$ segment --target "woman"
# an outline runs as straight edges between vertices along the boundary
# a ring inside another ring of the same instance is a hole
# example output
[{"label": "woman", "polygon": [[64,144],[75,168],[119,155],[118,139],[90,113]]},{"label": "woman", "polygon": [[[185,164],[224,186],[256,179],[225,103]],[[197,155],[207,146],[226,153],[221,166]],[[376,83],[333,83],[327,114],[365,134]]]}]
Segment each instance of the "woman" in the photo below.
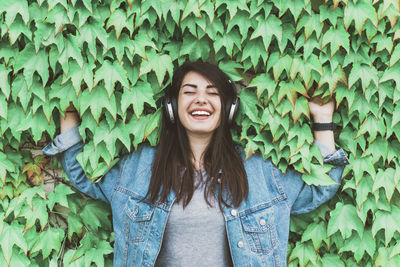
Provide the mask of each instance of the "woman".
[{"label": "woman", "polygon": [[[114,252],[114,266],[285,266],[290,214],[297,214],[311,211],[334,195],[339,186],[309,186],[304,183],[299,173],[289,169],[285,175],[269,161],[264,161],[261,155],[255,154],[244,162],[244,152],[239,148],[235,148],[230,132],[229,126],[233,119],[237,105],[236,90],[228,78],[216,65],[200,62],[184,64],[175,71],[171,86],[167,87],[165,105],[166,111],[163,117],[160,143],[156,149],[143,145],[135,152],[122,158],[105,176],[99,183],[93,184],[87,179],[75,158],[83,146],[77,129],[78,117],[75,112],[68,112],[65,118],[61,118],[61,134],[50,144],[43,149],[46,154],[53,155],[62,152],[62,165],[73,185],[86,194],[111,203],[115,235]],[[330,177],[339,183],[343,167],[348,161],[342,149],[335,151],[333,133],[330,129],[313,133],[325,161],[339,166],[330,171]],[[309,106],[315,123],[331,123],[333,114],[333,102],[323,105],[311,102]]]}]

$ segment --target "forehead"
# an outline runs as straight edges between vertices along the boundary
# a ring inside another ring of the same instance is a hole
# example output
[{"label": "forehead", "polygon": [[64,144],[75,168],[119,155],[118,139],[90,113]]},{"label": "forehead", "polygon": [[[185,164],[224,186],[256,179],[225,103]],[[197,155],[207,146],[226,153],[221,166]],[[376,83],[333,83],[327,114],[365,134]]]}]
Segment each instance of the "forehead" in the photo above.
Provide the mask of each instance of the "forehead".
[{"label": "forehead", "polygon": [[183,78],[181,86],[182,86],[188,83],[198,85],[213,85],[213,84],[208,78],[197,72],[193,71],[189,71],[189,72],[185,74],[184,78]]}]

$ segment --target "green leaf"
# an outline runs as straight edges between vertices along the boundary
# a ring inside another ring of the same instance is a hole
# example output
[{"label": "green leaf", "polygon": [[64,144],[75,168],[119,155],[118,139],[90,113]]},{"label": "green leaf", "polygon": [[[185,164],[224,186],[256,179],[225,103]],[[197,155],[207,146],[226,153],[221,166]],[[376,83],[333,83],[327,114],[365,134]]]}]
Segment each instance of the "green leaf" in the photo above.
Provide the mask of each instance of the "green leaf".
[{"label": "green leaf", "polygon": [[271,98],[275,91],[277,85],[268,73],[261,73],[263,74],[259,74],[252,79],[248,86],[249,87],[257,87],[257,92],[256,90],[258,101],[261,97],[266,90],[267,92],[267,96],[268,100]]},{"label": "green leaf", "polygon": [[106,203],[100,201],[88,200],[81,212],[80,215],[83,220],[83,221],[90,229],[97,230],[101,227],[106,229],[111,230],[111,221],[109,217],[107,217],[111,215],[109,209],[109,205],[108,207]]},{"label": "green leaf", "polygon": [[384,230],[385,238],[385,245],[387,246],[393,237],[395,233],[396,232],[400,233],[400,226],[398,222],[400,221],[400,209],[396,206],[392,205],[391,208],[391,212],[380,210],[376,212],[374,218],[372,228],[372,234],[375,238],[377,233],[377,232],[382,229]]},{"label": "green leaf", "polygon": [[154,93],[151,85],[147,82],[139,81],[133,88],[129,90],[125,89],[122,95],[121,100],[121,110],[124,115],[131,104],[132,105],[136,116],[138,119],[142,115],[145,103],[149,104],[152,107],[156,108],[156,104],[153,97]]},{"label": "green leaf", "polygon": [[10,26],[8,30],[9,37],[11,45],[12,44],[14,44],[20,36],[22,32],[29,40],[32,40],[32,33],[22,21],[21,19],[17,18]]},{"label": "green leaf", "polygon": [[359,138],[362,135],[368,132],[369,136],[368,142],[371,143],[376,139],[378,131],[382,137],[383,135],[384,137],[386,127],[383,120],[381,119],[376,119],[375,117],[371,116],[366,118],[360,126],[360,128],[355,138]]},{"label": "green leaf", "polygon": [[290,262],[298,258],[300,266],[305,266],[310,262],[314,264],[316,264],[318,258],[316,252],[310,242],[305,243],[301,243],[297,242],[289,257]]},{"label": "green leaf", "polygon": [[[71,23],[71,21],[69,17],[65,5],[63,8],[62,5],[55,5],[55,7],[49,10],[44,22],[54,24],[55,28],[55,33],[60,33],[65,25]],[[72,8],[71,11],[73,11]]]},{"label": "green leaf", "polygon": [[48,228],[47,230],[40,233],[38,241],[35,243],[30,251],[31,254],[35,252],[37,252],[41,251],[42,255],[45,260],[50,254],[53,249],[57,253],[58,253],[61,247],[61,243],[64,237],[64,232],[62,229],[56,228]]},{"label": "green leaf", "polygon": [[61,85],[59,84],[61,83],[60,79],[58,79],[52,83],[50,92],[49,93],[49,98],[50,100],[59,99],[60,107],[60,111],[65,111],[70,104],[71,101],[75,107],[78,107],[78,99],[74,90],[75,89],[72,85],[71,82],[67,82]]},{"label": "green leaf", "polygon": [[375,9],[370,1],[364,0],[358,0],[355,5],[354,1],[349,1],[348,6],[344,8],[344,18],[343,18],[346,29],[348,29],[350,25],[353,20],[355,21],[355,28],[357,32],[358,32],[360,36],[364,25],[367,19],[371,21],[375,27],[378,27],[378,17]]},{"label": "green leaf", "polygon": [[123,86],[127,88],[129,86],[127,78],[125,69],[116,61],[112,63],[105,59],[102,65],[96,72],[94,80],[94,86],[95,86],[100,82],[98,81],[104,80],[104,86],[108,93],[108,97],[110,98],[114,91],[115,85],[117,81]]},{"label": "green leaf", "polygon": [[332,58],[339,49],[341,47],[343,47],[349,54],[350,45],[349,34],[345,29],[343,25],[338,25],[337,28],[331,27],[329,29],[323,36],[322,39],[322,45],[321,49],[322,49],[328,44],[330,44],[331,58]]},{"label": "green leaf", "polygon": [[240,49],[241,48],[240,35],[239,33],[235,28],[228,33],[225,33],[221,35],[223,36],[218,36],[213,44],[213,46],[216,54],[223,46],[225,49],[227,54],[231,57],[233,56],[234,46],[235,45],[237,46],[236,47]]},{"label": "green leaf", "polygon": [[245,89],[241,90],[240,95],[239,93],[240,103],[240,108],[242,108],[244,113],[249,119],[255,123],[260,123],[258,115],[258,111],[259,112],[257,107],[259,104],[257,99],[256,94],[246,87]]},{"label": "green leaf", "polygon": [[400,58],[400,45],[398,44],[397,44],[392,53],[390,59],[389,64],[389,68],[391,68],[394,64],[398,62]]},{"label": "green leaf", "polygon": [[314,222],[307,227],[302,236],[301,241],[303,243],[308,240],[312,240],[313,245],[315,250],[318,251],[323,241],[326,243],[328,243],[327,235],[326,231],[326,227],[325,223],[321,221],[322,222],[316,223]]},{"label": "green leaf", "polygon": [[16,129],[17,132],[27,130],[29,129],[32,135],[34,141],[37,143],[42,137],[43,132],[45,131],[51,135],[49,136],[54,136],[56,129],[56,127],[54,121],[52,120],[49,122],[42,110],[38,110],[35,114],[29,112],[25,118],[25,122],[24,120],[21,125],[19,125]]},{"label": "green leaf", "polygon": [[295,107],[295,103],[297,98],[297,93],[299,93],[306,97],[308,97],[306,90],[299,80],[297,79],[293,82],[282,82],[279,84],[278,99],[278,103],[286,96],[288,100],[289,100],[293,107]]},{"label": "green leaf", "polygon": [[[85,262],[85,266],[90,266],[92,262],[96,263],[97,266],[104,266],[104,255],[112,254],[113,250],[113,249],[107,241],[98,239],[94,242],[91,242],[90,246],[85,246],[90,248],[85,252],[85,258],[84,256]],[[82,240],[83,244],[84,240]]]},{"label": "green leaf", "polygon": [[144,138],[148,138],[154,131],[156,129],[161,125],[161,121],[162,109],[158,109],[156,112],[150,115],[149,121],[146,127],[144,134]]},{"label": "green leaf", "polygon": [[231,19],[233,19],[236,15],[239,9],[240,10],[241,10],[249,12],[249,9],[247,5],[246,0],[240,0],[232,2],[233,1],[221,0],[217,0],[215,3],[215,8],[217,9],[223,4],[225,4],[228,11]]},{"label": "green leaf", "polygon": [[15,19],[17,14],[20,14],[26,25],[28,24],[29,20],[28,2],[25,0],[16,0],[12,1],[4,0],[0,0],[0,13],[1,15],[4,11],[6,13],[5,18],[5,23],[9,29],[10,25],[11,26]]},{"label": "green leaf", "polygon": [[400,88],[400,62],[398,62],[388,69],[385,70],[382,76],[379,81],[379,83],[383,83],[383,82],[391,80],[395,81],[397,88]]},{"label": "green leaf", "polygon": [[339,231],[344,239],[348,239],[352,235],[352,231],[355,230],[361,238],[363,236],[364,226],[360,218],[358,217],[356,209],[353,205],[348,204],[344,204],[338,201],[334,210],[330,212],[331,217],[329,221],[327,231],[329,237],[338,231]]},{"label": "green leaf", "polygon": [[7,100],[9,98],[11,90],[10,89],[10,84],[8,76],[12,69],[8,68],[2,64],[0,64],[0,88]]},{"label": "green leaf", "polygon": [[[243,42],[246,38],[248,34],[249,28],[252,27],[253,21],[249,19],[249,14],[248,12],[239,10],[235,16],[231,16],[231,20],[227,26],[226,31],[227,33],[231,31],[234,27],[235,26],[237,26],[242,37],[240,42]],[[226,5],[230,7],[230,4]],[[262,47],[262,50],[264,50],[264,47]],[[247,42],[250,43],[251,41]]]},{"label": "green leaf", "polygon": [[304,97],[301,97],[296,101],[294,109],[292,112],[292,117],[295,125],[297,121],[298,121],[302,114],[304,114],[310,121],[310,113],[308,104],[308,100]]},{"label": "green leaf", "polygon": [[320,185],[327,186],[334,185],[338,185],[338,183],[336,182],[327,174],[331,168],[326,165],[322,166],[314,164],[311,163],[311,174],[303,174],[302,178],[307,184],[311,185],[315,185],[319,186]]},{"label": "green leaf", "polygon": [[361,80],[362,88],[364,92],[369,86],[372,80],[378,89],[379,85],[378,76],[378,74],[377,70],[372,66],[357,64],[353,64],[353,67],[349,75],[348,88],[352,87],[359,79]]},{"label": "green leaf", "polygon": [[65,73],[69,73],[68,69],[69,63],[70,58],[73,58],[80,67],[82,69],[83,69],[83,65],[84,63],[80,48],[77,46],[78,42],[77,37],[74,36],[70,34],[65,38],[64,37],[65,45],[64,49],[62,52],[59,57],[58,61],[61,65]]},{"label": "green leaf", "polygon": [[345,265],[342,260],[341,260],[339,255],[327,254],[323,254],[325,255],[321,258],[322,266],[326,266],[345,267]]},{"label": "green leaf", "polygon": [[[339,82],[340,82],[347,86],[347,80],[346,75],[342,67],[338,66],[335,70],[336,71],[330,71],[332,70],[328,67],[324,67],[323,72],[323,74],[319,82],[318,86],[319,88],[326,83],[327,83],[329,88],[328,89],[331,94],[331,96],[334,91],[337,93],[335,94],[341,98],[338,99],[343,99],[345,96],[350,97],[354,96],[354,94],[351,94],[347,88],[343,86],[341,88],[342,90],[338,92],[339,91],[335,90],[337,88]],[[340,104],[340,101],[336,101],[339,102]]]},{"label": "green leaf", "polygon": [[[107,48],[108,43],[107,42],[108,34],[103,27],[102,23],[101,22],[96,20],[92,20],[92,21],[84,23],[78,30],[79,34],[77,39],[79,47],[83,47],[83,44],[86,43],[91,54],[96,60],[97,56],[97,50],[96,39],[99,40],[104,47],[103,51],[105,51],[109,48]],[[89,3],[86,3],[90,5],[90,0]]]},{"label": "green leaf", "polygon": [[339,253],[341,253],[347,251],[354,253],[354,257],[358,263],[362,259],[365,252],[369,254],[371,258],[374,258],[374,254],[376,249],[376,242],[373,238],[371,231],[371,229],[366,229],[363,234],[362,238],[358,235],[357,234],[353,234],[350,238],[345,240],[345,244],[344,246],[340,248]]},{"label": "green leaf", "polygon": [[42,230],[47,225],[49,216],[48,211],[46,206],[47,202],[48,201],[41,198],[35,197],[32,201],[32,205],[30,208],[27,204],[22,208],[20,213],[19,216],[21,217],[25,217],[26,221],[24,230],[28,229],[34,226],[37,220],[39,220],[41,228]]},{"label": "green leaf", "polygon": [[296,26],[296,33],[300,31],[303,27],[304,29],[305,41],[306,39],[307,41],[314,31],[316,34],[317,39],[319,40],[322,31],[323,25],[321,21],[320,22],[320,18],[319,14],[316,14],[312,12],[311,15],[305,14],[301,16]]},{"label": "green leaf", "polygon": [[268,61],[267,71],[268,70],[269,70],[271,66],[273,69],[273,73],[275,82],[277,82],[281,75],[283,71],[284,70],[285,70],[287,75],[289,75],[289,71],[291,67],[293,61],[292,57],[286,54],[286,55],[282,57],[277,53],[272,53]]},{"label": "green leaf", "polygon": [[209,42],[206,37],[199,40],[191,35],[190,35],[185,38],[184,38],[181,49],[179,49],[179,56],[188,55],[189,55],[189,60],[191,61],[195,61],[199,59],[201,59],[205,60],[209,57],[210,53],[210,46]]},{"label": "green leaf", "polygon": [[8,114],[8,104],[6,100],[6,97],[1,94],[0,95],[0,117],[5,118],[3,119],[7,119],[8,115],[7,112]]},{"label": "green leaf", "polygon": [[161,88],[161,86],[164,80],[165,74],[168,72],[170,79],[172,76],[173,70],[173,66],[171,57],[168,55],[161,55],[154,53],[156,52],[150,51],[152,52],[147,53],[148,59],[143,59],[140,66],[140,72],[139,76],[141,76],[148,73],[152,70],[154,71],[157,77],[158,83]]},{"label": "green leaf", "polygon": [[143,115],[138,119],[140,120],[137,120],[133,117],[126,125],[126,130],[132,134],[133,134],[134,138],[133,144],[136,151],[138,145],[144,141],[145,130],[150,118],[150,115]]},{"label": "green leaf", "polygon": [[20,54],[18,54],[14,67],[14,71],[16,72],[22,69],[26,80],[29,87],[32,85],[33,75],[35,71],[40,75],[42,79],[42,84],[44,88],[49,78],[49,74],[48,67],[49,69],[48,57],[43,48],[37,54],[32,44],[27,44]]},{"label": "green leaf", "polygon": [[261,40],[259,38],[254,40],[249,40],[245,45],[242,52],[242,56],[241,61],[245,61],[249,57],[254,69],[257,65],[261,57],[262,61],[262,62],[266,62],[268,57],[268,54],[266,50],[265,52],[264,46]]},{"label": "green leaf", "polygon": [[134,38],[132,42],[133,42],[134,50],[132,51],[133,53],[138,55],[145,59],[148,59],[146,53],[146,47],[153,48],[154,50],[158,50],[154,43],[148,35],[144,33],[140,34],[137,34]]},{"label": "green leaf", "polygon": [[399,255],[395,255],[393,258],[391,255],[391,248],[381,247],[380,247],[378,251],[378,255],[376,257],[374,264],[378,267],[396,267],[400,265],[400,257]]},{"label": "green leaf", "polygon": [[73,234],[76,233],[78,237],[81,237],[83,233],[84,225],[81,218],[77,215],[71,212],[69,212],[68,215],[68,239],[71,241]]},{"label": "green leaf", "polygon": [[256,20],[258,21],[258,24],[255,30],[252,34],[250,38],[250,40],[255,39],[253,38],[261,37],[263,41],[265,49],[265,50],[269,50],[268,49],[272,40],[272,38],[274,35],[279,44],[280,41],[281,43],[282,37],[282,22],[275,15],[271,14],[265,19],[262,15],[257,16]]},{"label": "green leaf", "polygon": [[83,91],[79,99],[79,111],[81,115],[89,108],[93,116],[97,123],[99,123],[100,116],[102,112],[103,108],[107,109],[116,121],[116,117],[117,109],[115,95],[111,95],[110,99],[106,90],[103,85],[99,85],[94,87],[92,91],[87,90]]},{"label": "green leaf", "polygon": [[200,5],[199,0],[188,0],[182,14],[180,21],[183,21],[188,15],[192,14],[196,17],[200,17],[201,16],[200,12],[200,8],[201,4]]},{"label": "green leaf", "polygon": [[110,155],[115,155],[116,153],[116,140],[118,139],[124,144],[128,151],[130,151],[130,146],[131,146],[130,142],[129,133],[126,129],[125,125],[120,121],[117,122],[116,126],[111,129],[109,129],[107,125],[103,120],[100,124],[100,126],[95,129],[95,133],[93,141],[94,141],[94,145],[96,146],[101,142],[103,141],[106,145],[107,150],[109,151]]},{"label": "green leaf", "polygon": [[392,168],[388,168],[384,170],[380,169],[379,169],[375,179],[374,182],[371,193],[375,193],[376,190],[379,190],[379,188],[384,188],[387,200],[390,203],[391,200],[397,185],[399,181],[399,172]]},{"label": "green leaf", "polygon": [[350,155],[350,160],[352,169],[353,171],[356,184],[358,184],[360,180],[361,180],[365,172],[369,173],[372,178],[375,179],[376,173],[374,166],[372,162],[372,156],[370,156],[362,158],[354,158]]},{"label": "green leaf", "polygon": [[4,227],[2,232],[0,236],[0,246],[2,250],[4,258],[9,265],[13,254],[13,246],[17,246],[20,248],[27,254],[28,249],[28,245],[26,241],[23,236],[23,227],[18,224],[18,223],[15,222],[10,225],[8,223],[4,223]]},{"label": "green leaf", "polygon": [[75,193],[70,187],[63,184],[60,184],[55,187],[54,191],[49,193],[48,196],[49,201],[48,206],[48,208],[52,211],[55,204],[56,203],[60,204],[60,205],[68,208],[69,207],[68,205],[67,196]]},{"label": "green leaf", "polygon": [[243,69],[243,66],[235,61],[228,60],[226,61],[221,61],[218,63],[218,67],[224,72],[228,75],[232,82],[234,82],[242,80],[243,78],[241,74],[239,74],[238,69]]},{"label": "green leaf", "polygon": [[131,18],[128,18],[126,13],[122,9],[118,9],[111,13],[111,15],[107,22],[106,27],[107,31],[111,26],[114,26],[115,31],[116,35],[116,37],[118,40],[120,36],[123,29],[124,28],[128,29],[131,34],[133,33],[134,24]]}]

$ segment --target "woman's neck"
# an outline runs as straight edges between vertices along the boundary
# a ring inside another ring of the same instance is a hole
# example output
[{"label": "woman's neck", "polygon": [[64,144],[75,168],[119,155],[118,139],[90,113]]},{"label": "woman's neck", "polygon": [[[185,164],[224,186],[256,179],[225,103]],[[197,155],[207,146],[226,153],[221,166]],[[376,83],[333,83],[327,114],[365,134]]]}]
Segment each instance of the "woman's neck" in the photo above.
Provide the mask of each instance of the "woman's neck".
[{"label": "woman's neck", "polygon": [[190,145],[193,155],[193,163],[196,170],[199,170],[203,168],[203,154],[205,151],[208,145],[211,140],[211,135],[206,136],[200,135],[195,135],[188,133],[188,137]]}]

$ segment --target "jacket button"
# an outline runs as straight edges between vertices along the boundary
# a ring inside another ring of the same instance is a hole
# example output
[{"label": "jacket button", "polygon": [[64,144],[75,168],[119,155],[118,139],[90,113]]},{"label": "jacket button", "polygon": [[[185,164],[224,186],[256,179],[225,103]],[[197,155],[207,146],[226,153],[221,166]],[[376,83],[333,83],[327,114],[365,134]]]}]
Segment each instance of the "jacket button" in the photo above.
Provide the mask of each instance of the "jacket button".
[{"label": "jacket button", "polygon": [[231,213],[232,216],[236,216],[237,214],[237,210],[233,209],[232,208]]},{"label": "jacket button", "polygon": [[239,248],[242,248],[244,245],[243,241],[239,241],[237,245]]},{"label": "jacket button", "polygon": [[137,215],[139,211],[139,209],[137,207],[134,212],[135,215]]},{"label": "jacket button", "polygon": [[260,223],[261,227],[262,226],[266,225],[266,221],[263,219],[261,219],[259,223]]}]

